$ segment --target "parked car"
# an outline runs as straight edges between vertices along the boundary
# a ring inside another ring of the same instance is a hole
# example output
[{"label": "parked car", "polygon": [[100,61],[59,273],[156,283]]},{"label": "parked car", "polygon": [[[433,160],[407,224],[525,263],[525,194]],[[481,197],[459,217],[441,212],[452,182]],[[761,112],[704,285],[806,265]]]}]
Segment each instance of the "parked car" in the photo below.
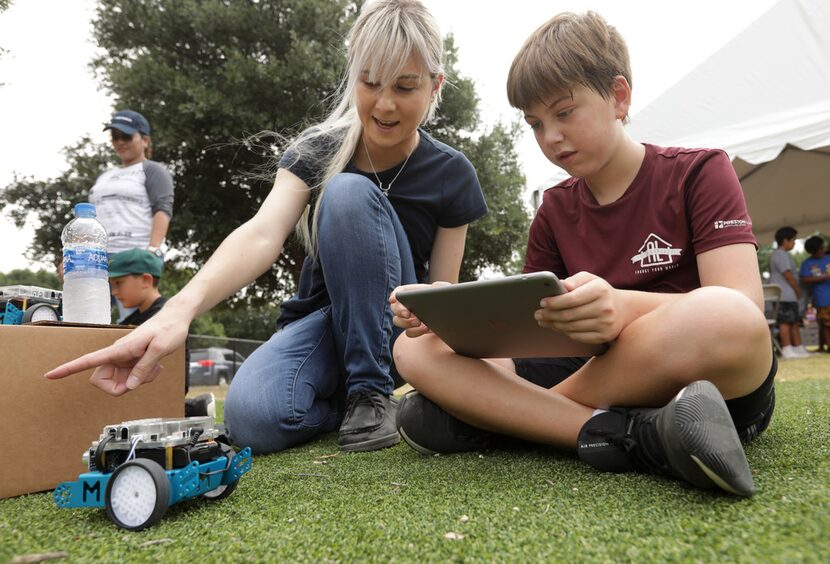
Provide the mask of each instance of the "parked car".
[{"label": "parked car", "polygon": [[228,385],[245,359],[246,358],[230,349],[215,347],[201,349],[194,349],[190,351],[189,375],[189,382],[190,386],[201,385]]}]

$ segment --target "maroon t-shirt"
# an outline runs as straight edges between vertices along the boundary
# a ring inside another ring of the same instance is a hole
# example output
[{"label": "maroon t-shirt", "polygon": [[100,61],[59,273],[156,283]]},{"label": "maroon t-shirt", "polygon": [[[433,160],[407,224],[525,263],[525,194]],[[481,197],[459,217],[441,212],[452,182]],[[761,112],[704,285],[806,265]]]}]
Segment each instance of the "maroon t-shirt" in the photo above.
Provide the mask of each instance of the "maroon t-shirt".
[{"label": "maroon t-shirt", "polygon": [[639,172],[625,193],[614,203],[599,205],[583,179],[571,178],[547,190],[531,227],[524,272],[549,270],[561,278],[585,271],[601,276],[615,288],[670,293],[686,292],[701,287],[695,255],[722,246],[740,243],[750,243],[757,246],[740,184],[728,157],[723,151],[706,149],[663,148],[646,144],[645,156]]}]

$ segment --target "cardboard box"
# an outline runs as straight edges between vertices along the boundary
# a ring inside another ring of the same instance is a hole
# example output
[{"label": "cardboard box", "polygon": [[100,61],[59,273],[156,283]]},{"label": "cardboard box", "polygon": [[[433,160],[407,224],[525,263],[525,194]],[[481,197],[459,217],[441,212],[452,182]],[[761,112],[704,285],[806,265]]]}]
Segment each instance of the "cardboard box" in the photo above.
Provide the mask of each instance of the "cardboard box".
[{"label": "cardboard box", "polygon": [[51,489],[63,481],[76,480],[79,474],[89,470],[81,461],[82,455],[99,436],[104,426],[130,420],[157,417],[184,417],[184,347],[162,360],[163,370],[154,381],[119,397],[113,397],[89,383],[90,370],[59,380],[46,380],[42,374],[63,363],[111,344],[126,333],[127,329],[110,326],[32,325],[12,326],[0,326],[0,434],[8,455],[0,465],[0,498]]}]

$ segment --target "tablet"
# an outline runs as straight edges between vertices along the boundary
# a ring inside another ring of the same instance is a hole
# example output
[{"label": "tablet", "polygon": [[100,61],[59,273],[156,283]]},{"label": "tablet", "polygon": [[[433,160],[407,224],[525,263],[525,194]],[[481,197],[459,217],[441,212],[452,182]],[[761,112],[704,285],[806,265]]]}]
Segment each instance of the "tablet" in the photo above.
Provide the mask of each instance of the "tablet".
[{"label": "tablet", "polygon": [[396,298],[411,311],[458,354],[478,358],[523,358],[593,356],[606,350],[606,345],[580,343],[555,330],[540,327],[533,316],[542,298],[567,292],[556,276],[549,272],[537,272],[501,278],[462,283],[446,286],[433,286],[398,292]]}]

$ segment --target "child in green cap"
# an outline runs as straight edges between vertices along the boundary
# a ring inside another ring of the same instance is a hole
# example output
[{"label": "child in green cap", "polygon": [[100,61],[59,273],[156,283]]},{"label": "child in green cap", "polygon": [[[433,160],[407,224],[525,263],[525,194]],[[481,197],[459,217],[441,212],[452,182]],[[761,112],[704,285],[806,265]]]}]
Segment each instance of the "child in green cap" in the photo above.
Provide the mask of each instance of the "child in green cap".
[{"label": "child in green cap", "polygon": [[163,267],[161,259],[145,249],[135,248],[113,254],[109,266],[109,276],[112,294],[123,303],[126,308],[137,308],[134,312],[118,323],[122,325],[140,325],[158,312],[167,300],[159,292],[159,285]]},{"label": "child in green cap", "polygon": [[[162,259],[146,249],[134,248],[112,255],[109,265],[109,276],[112,294],[127,308],[137,308],[134,312],[118,323],[122,325],[140,325],[160,311],[167,299],[160,294],[159,285],[163,267]],[[185,416],[215,415],[215,399],[212,392],[185,399]],[[189,388],[189,352],[186,346],[185,353],[185,393]]]}]

